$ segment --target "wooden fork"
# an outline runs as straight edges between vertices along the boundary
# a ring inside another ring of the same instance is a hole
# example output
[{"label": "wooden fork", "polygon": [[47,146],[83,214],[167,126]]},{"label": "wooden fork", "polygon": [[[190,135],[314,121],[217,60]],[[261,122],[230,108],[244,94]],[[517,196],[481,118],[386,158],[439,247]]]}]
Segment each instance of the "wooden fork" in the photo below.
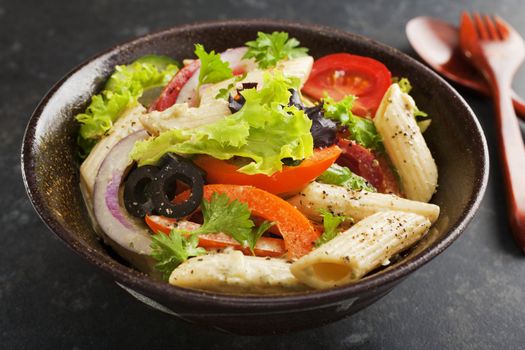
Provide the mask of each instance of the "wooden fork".
[{"label": "wooden fork", "polygon": [[499,148],[506,187],[510,225],[515,239],[525,254],[525,149],[517,117],[512,106],[511,93],[512,80],[517,70],[525,58],[525,45],[523,39],[508,23],[496,16],[481,15],[477,13],[472,15],[463,11],[460,26],[460,45],[464,54],[483,74],[492,89],[497,121],[499,141]]}]

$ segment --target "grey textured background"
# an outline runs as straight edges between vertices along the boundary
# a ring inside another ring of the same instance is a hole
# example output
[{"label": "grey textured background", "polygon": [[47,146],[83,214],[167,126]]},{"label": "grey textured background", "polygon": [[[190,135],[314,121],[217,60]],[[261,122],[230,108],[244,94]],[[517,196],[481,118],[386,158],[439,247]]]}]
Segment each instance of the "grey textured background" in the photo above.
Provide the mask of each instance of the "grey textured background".
[{"label": "grey textured background", "polygon": [[[490,101],[464,90],[459,90],[472,106],[486,131],[492,159],[489,187],[479,213],[467,230],[449,249],[415,273],[386,297],[357,315],[323,328],[276,337],[236,337],[198,328],[146,307],[119,288],[105,275],[83,261],[52,235],[35,214],[25,194],[19,167],[19,150],[26,122],[39,100],[56,80],[86,58],[117,43],[151,32],[180,24],[215,19],[244,18],[279,18],[329,25],[371,37],[413,55],[404,33],[404,25],[410,18],[420,15],[436,16],[457,23],[459,12],[465,8],[499,13],[525,35],[525,1],[478,1],[475,5],[468,1],[331,1],[273,1],[251,0],[216,1],[110,1],[94,0],[87,2],[59,1],[0,1],[0,294],[0,348],[157,348],[314,349],[431,349],[516,349],[525,347],[525,258],[515,246],[508,231]],[[525,96],[525,72],[522,68],[515,82],[516,90]]]}]

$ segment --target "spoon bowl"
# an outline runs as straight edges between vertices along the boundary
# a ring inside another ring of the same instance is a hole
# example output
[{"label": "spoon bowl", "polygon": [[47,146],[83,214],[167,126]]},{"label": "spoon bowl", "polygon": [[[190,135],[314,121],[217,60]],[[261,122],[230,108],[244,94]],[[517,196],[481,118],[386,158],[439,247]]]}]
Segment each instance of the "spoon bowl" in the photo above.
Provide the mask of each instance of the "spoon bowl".
[{"label": "spoon bowl", "polygon": [[[459,46],[459,31],[455,26],[447,22],[437,19],[424,16],[412,18],[406,25],[406,34],[409,41],[416,53],[430,66],[435,70],[447,78],[459,84],[482,93],[487,96],[491,95],[489,87],[483,76],[469,63],[463,55]],[[525,102],[513,92],[513,104],[518,116],[525,120]]]}]

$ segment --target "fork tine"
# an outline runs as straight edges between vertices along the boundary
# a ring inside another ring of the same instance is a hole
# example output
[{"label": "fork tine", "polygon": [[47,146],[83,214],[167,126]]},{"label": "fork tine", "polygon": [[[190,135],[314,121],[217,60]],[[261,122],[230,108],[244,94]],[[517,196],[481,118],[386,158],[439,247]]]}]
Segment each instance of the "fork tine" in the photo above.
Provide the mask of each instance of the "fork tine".
[{"label": "fork tine", "polygon": [[503,38],[502,37],[499,32],[496,28],[494,22],[490,16],[486,15],[483,16],[483,17],[485,24],[486,29],[489,34],[489,37],[493,40],[500,40]]},{"label": "fork tine", "polygon": [[502,39],[502,40],[506,40],[509,36],[511,30],[513,30],[511,26],[505,21],[501,18],[495,14],[494,18],[494,22],[495,20],[496,27]]},{"label": "fork tine", "polygon": [[481,17],[479,13],[475,12],[473,15],[475,24],[481,40],[489,40],[490,38],[489,33],[488,33],[486,28]]},{"label": "fork tine", "polygon": [[475,26],[470,15],[467,11],[463,11],[461,15],[460,26],[460,41],[463,42],[468,42],[479,37]]}]

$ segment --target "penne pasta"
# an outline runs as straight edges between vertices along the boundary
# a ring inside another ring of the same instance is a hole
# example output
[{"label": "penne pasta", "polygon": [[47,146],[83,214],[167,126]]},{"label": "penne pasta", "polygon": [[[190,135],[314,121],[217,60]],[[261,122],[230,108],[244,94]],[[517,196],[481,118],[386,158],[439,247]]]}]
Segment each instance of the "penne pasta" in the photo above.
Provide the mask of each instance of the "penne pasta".
[{"label": "penne pasta", "polygon": [[403,190],[408,198],[419,201],[428,202],[436,190],[438,177],[437,167],[428,147],[414,118],[415,103],[409,95],[402,92],[398,84],[392,84],[384,96],[374,119],[374,123],[378,132],[382,138],[387,154],[398,172]]},{"label": "penne pasta", "polygon": [[212,102],[196,107],[189,107],[187,103],[175,104],[163,111],[152,111],[141,116],[140,121],[146,130],[153,135],[157,135],[165,131],[176,129],[190,129],[195,128],[215,122],[222,119],[231,113],[228,107],[228,102],[223,99],[217,99]]},{"label": "penne pasta", "polygon": [[388,211],[392,210],[416,213],[429,219],[432,223],[436,221],[439,215],[440,209],[437,205],[405,199],[394,195],[363,191],[356,191],[333,185],[323,184],[316,182],[312,182],[307,186],[297,195],[289,199],[288,202],[295,206],[311,220],[322,221],[319,210],[324,209],[336,215],[344,215],[358,221],[375,213],[383,211]]},{"label": "penne pasta", "polygon": [[387,264],[393,255],[404,250],[419,240],[431,225],[430,221],[423,216],[411,213],[394,211],[380,212],[366,218],[312,252],[292,264],[291,271],[298,280],[311,287],[321,289],[345,285],[362,277],[379,266]]},{"label": "penne pasta", "polygon": [[182,287],[230,293],[246,293],[259,294],[292,292],[305,290],[309,288],[301,283],[291,274],[290,269],[291,264],[282,259],[245,256],[239,251],[227,252],[200,256],[189,259],[174,270],[169,279],[170,284]]}]

